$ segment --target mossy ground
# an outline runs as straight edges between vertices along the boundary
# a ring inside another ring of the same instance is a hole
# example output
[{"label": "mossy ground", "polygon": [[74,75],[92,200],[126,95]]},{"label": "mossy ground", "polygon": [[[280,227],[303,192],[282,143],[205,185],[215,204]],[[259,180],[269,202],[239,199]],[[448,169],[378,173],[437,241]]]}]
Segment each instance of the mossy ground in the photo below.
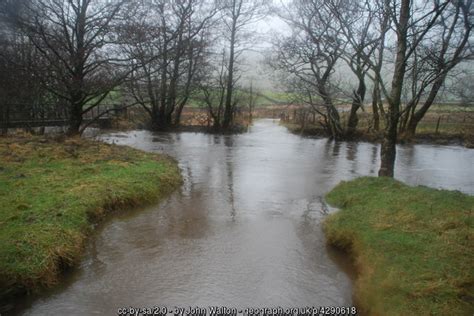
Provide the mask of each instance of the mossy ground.
[{"label": "mossy ground", "polygon": [[474,217],[474,197],[454,191],[437,190],[425,187],[411,187],[389,178],[373,178],[365,177],[340,184],[327,195],[328,202],[342,209],[326,219],[324,227],[329,243],[345,250],[352,254],[358,273],[355,285],[355,301],[366,314],[373,315],[472,315],[474,311]]},{"label": "mossy ground", "polygon": [[182,182],[177,164],[167,157],[143,152],[129,148],[80,139],[55,140],[28,136],[29,137],[0,137],[0,298],[9,296],[20,291],[30,291],[56,283],[62,269],[75,263],[81,255],[85,239],[95,223],[110,210],[121,210],[128,207],[154,201],[165,194],[170,192]]}]

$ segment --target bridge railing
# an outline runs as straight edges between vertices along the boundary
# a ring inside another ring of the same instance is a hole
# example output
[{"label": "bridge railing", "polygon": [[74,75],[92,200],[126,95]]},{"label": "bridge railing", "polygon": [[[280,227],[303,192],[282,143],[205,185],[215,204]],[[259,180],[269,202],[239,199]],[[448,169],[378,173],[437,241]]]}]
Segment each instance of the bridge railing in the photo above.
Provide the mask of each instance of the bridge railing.
[{"label": "bridge railing", "polygon": [[[22,127],[26,128],[30,127],[53,126],[63,126],[68,124],[69,118],[69,112],[65,106],[53,104],[44,104],[40,106],[33,106],[26,104],[4,104],[0,109],[0,128],[7,128]],[[119,104],[100,104],[82,115],[85,122],[97,119],[100,116],[99,120],[108,120],[117,115],[123,114],[124,111]]]}]

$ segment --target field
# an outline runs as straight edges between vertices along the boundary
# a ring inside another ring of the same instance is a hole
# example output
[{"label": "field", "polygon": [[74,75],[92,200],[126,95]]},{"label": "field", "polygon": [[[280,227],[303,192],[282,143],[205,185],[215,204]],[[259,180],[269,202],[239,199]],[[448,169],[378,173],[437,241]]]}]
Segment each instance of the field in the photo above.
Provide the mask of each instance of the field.
[{"label": "field", "polygon": [[474,311],[474,272],[472,268],[474,243],[474,197],[454,191],[437,190],[425,187],[411,187],[389,178],[361,178],[348,182],[343,182],[327,195],[328,202],[342,209],[327,219],[324,226],[329,243],[345,250],[351,254],[358,272],[358,276],[355,282],[355,302],[367,315],[472,315]]},{"label": "field", "polygon": [[180,172],[175,162],[166,157],[142,152],[134,149],[79,139],[58,140],[28,136],[29,137],[4,137],[0,139],[0,215],[0,298],[26,291],[30,291],[56,283],[63,268],[75,264],[80,257],[84,243],[94,224],[109,212],[115,210],[119,211],[137,205],[155,201],[177,187],[181,182]]}]

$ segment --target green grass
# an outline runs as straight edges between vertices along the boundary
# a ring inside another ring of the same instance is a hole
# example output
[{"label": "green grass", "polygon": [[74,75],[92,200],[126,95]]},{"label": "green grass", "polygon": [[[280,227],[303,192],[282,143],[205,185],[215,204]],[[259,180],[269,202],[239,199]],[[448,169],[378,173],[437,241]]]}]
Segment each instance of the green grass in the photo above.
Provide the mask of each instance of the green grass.
[{"label": "green grass", "polygon": [[434,112],[440,112],[447,113],[454,112],[452,113],[463,112],[474,112],[474,107],[472,106],[461,106],[457,104],[456,104],[436,103],[438,104],[434,104],[430,107],[429,111]]},{"label": "green grass", "polygon": [[[123,102],[123,94],[122,89],[118,88],[113,89],[115,90],[110,91],[106,97],[102,100],[101,104],[109,105],[116,104],[122,104]],[[89,103],[84,106],[86,107],[97,101],[100,97],[96,97],[88,102]]]},{"label": "green grass", "polygon": [[263,90],[260,94],[257,99],[257,104],[258,106],[262,106],[278,104],[289,104],[293,102],[298,99],[298,95],[294,93],[285,92],[281,92],[269,90]]},{"label": "green grass", "polygon": [[55,284],[63,268],[74,264],[80,258],[86,238],[95,223],[109,211],[122,209],[147,202],[155,201],[178,186],[181,182],[179,170],[175,162],[168,158],[135,150],[130,148],[77,139],[61,141],[31,137],[0,138],[0,297],[14,294],[19,291],[32,291],[38,288]]},{"label": "green grass", "polygon": [[474,297],[474,221],[473,217],[474,205],[474,197],[454,191],[437,190],[425,187],[411,187],[389,178],[373,178],[365,177],[340,184],[327,195],[328,202],[342,209],[326,219],[324,227],[329,243],[346,250],[352,254],[358,273],[355,283],[355,302],[367,315],[472,315],[474,311],[473,301]]},{"label": "green grass", "polygon": [[[454,135],[462,135],[466,134],[472,130],[472,126],[465,124],[455,122],[451,123],[441,122],[441,123],[438,129],[438,134],[447,136]],[[428,134],[432,135],[436,133],[436,122],[421,122],[417,128],[416,133],[419,135]]]},{"label": "green grass", "polygon": [[[292,102],[296,98],[295,94],[283,92],[277,92],[269,90],[254,90],[254,107],[262,107],[270,105],[281,104],[287,104]],[[203,100],[204,96],[202,91],[194,91],[191,95],[186,107],[194,108],[207,107],[207,104]],[[249,92],[243,89],[235,89],[234,96],[238,101],[239,106],[247,106],[250,97]],[[213,91],[215,100],[217,103],[219,90]]]}]

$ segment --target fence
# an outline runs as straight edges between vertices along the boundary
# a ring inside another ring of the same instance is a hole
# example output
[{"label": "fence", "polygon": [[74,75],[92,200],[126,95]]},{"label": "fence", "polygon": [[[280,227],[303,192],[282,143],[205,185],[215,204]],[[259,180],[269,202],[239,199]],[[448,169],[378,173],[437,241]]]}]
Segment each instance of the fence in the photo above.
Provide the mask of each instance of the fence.
[{"label": "fence", "polygon": [[[63,126],[68,125],[70,116],[66,107],[60,105],[52,104],[35,105],[35,106],[24,104],[5,104],[0,112],[0,128],[4,129],[11,128],[27,128],[53,126]],[[89,122],[93,120],[102,121],[110,121],[113,116],[122,115],[126,114],[127,110],[116,104],[102,104],[93,108],[89,111],[83,114],[83,118],[84,122]]]}]

